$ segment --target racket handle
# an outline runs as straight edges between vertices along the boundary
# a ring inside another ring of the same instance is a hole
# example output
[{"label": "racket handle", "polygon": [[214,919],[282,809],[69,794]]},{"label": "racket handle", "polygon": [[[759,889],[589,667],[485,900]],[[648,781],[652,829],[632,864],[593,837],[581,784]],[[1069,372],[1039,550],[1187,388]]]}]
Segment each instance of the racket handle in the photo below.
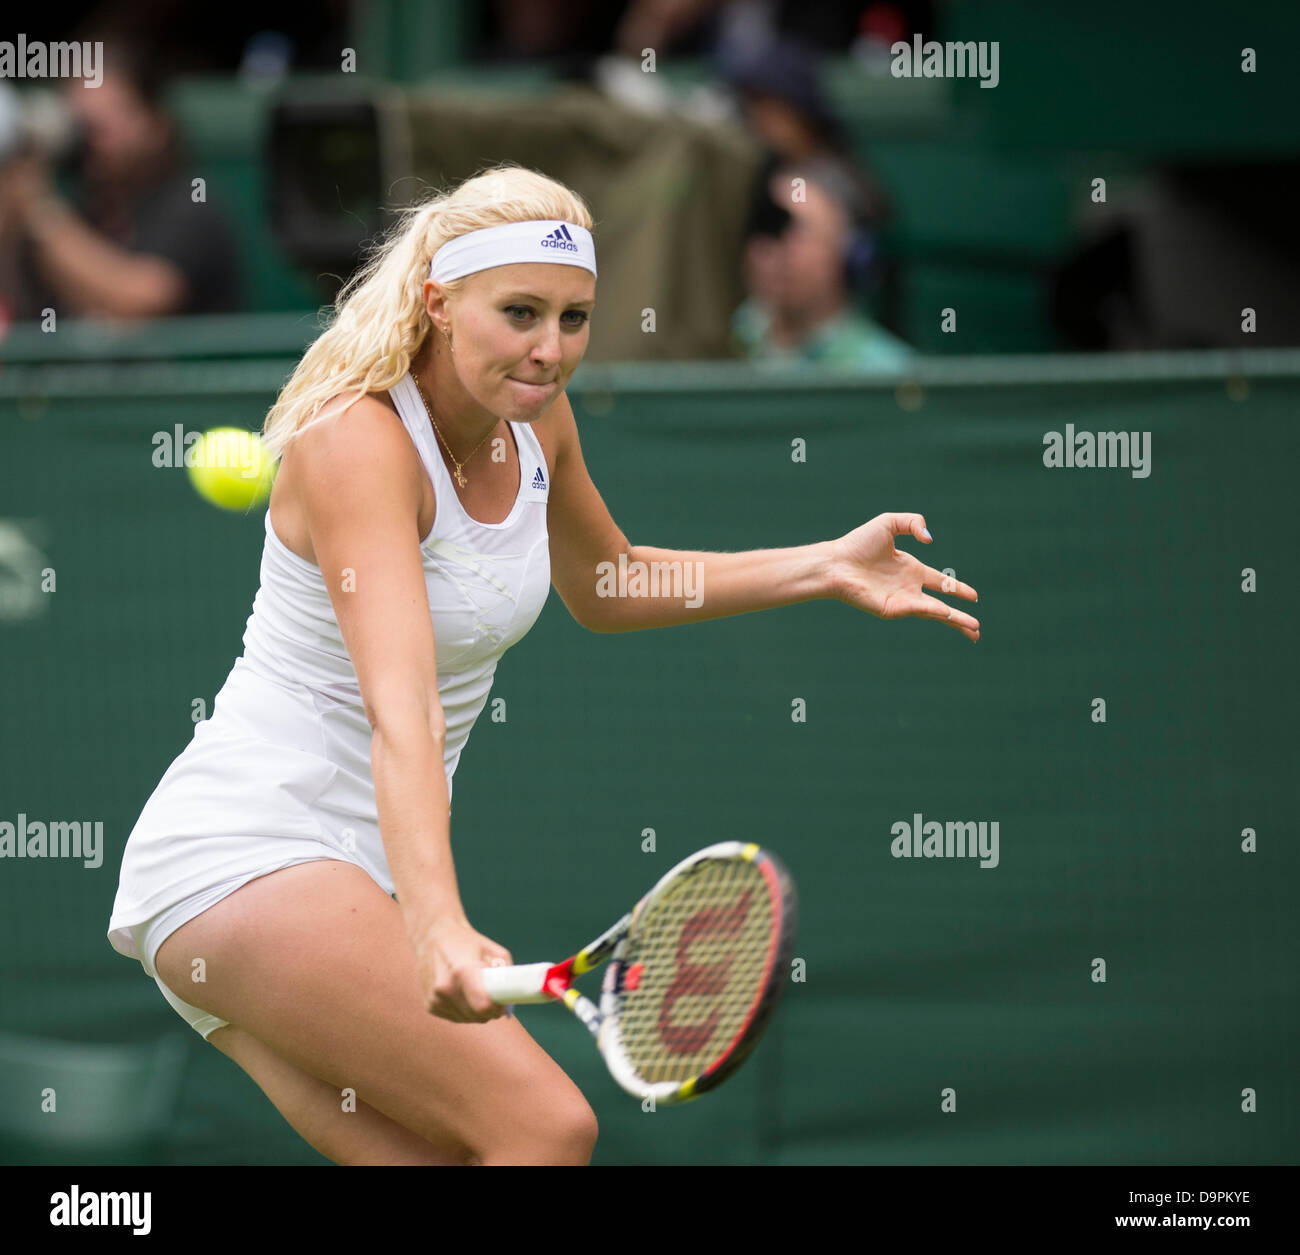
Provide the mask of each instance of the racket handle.
[{"label": "racket handle", "polygon": [[538,1003],[554,1001],[553,996],[543,991],[543,985],[547,974],[553,965],[545,962],[527,965],[489,967],[481,969],[485,990],[494,1002],[503,1005]]}]

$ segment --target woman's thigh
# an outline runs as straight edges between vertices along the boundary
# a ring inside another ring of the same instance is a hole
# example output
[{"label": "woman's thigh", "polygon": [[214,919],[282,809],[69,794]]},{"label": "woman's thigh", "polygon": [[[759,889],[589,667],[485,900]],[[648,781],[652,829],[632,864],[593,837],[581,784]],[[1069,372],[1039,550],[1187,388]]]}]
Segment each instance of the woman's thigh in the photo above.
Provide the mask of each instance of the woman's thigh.
[{"label": "woman's thigh", "polygon": [[455,1166],[471,1162],[465,1152],[440,1151],[410,1130],[360,1100],[347,1100],[333,1087],[292,1064],[245,1030],[229,1025],[212,1031],[205,1039],[242,1068],[252,1078],[301,1137],[325,1157],[338,1164],[380,1166]]},{"label": "woman's thigh", "polygon": [[[452,1159],[518,1163],[585,1163],[597,1136],[595,1117],[579,1090],[515,1019],[504,1016],[482,1024],[455,1024],[425,1011],[400,907],[360,869],[343,861],[321,860],[286,868],[253,880],[167,937],[154,959],[157,972],[176,995],[246,1032],[295,1068],[327,1084],[342,1102],[344,1089]],[[203,982],[190,979],[200,958]]]}]

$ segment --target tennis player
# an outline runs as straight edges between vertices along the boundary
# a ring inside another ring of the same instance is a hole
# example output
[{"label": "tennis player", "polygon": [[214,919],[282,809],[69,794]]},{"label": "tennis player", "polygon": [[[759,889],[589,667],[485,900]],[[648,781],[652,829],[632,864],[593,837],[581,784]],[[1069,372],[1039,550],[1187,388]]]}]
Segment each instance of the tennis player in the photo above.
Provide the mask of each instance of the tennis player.
[{"label": "tennis player", "polygon": [[[899,533],[929,539],[920,514],[883,514],[837,540],[791,549],[715,555],[629,547],[587,474],[566,389],[587,347],[597,271],[590,212],[578,195],[544,175],[507,163],[407,211],[338,297],[334,322],[308,349],[265,420],[264,442],[281,463],[267,512],[260,579],[243,647],[206,720],[151,794],[127,842],[108,937],[118,951],[137,959],[188,1024],[248,1073],[302,1137],[332,1161],[347,1164],[587,1164],[597,1137],[597,1119],[578,1088],[515,1019],[486,996],[479,969],[513,961],[507,949],[474,930],[459,899],[449,835],[453,773],[503,653],[532,627],[553,584],[575,620],[598,633],[677,624],[832,596],[883,618],[935,617],[977,640],[978,621],[924,593],[923,588],[976,594],[893,546]],[[631,552],[637,560],[701,562],[703,597],[599,597],[597,565]]]}]

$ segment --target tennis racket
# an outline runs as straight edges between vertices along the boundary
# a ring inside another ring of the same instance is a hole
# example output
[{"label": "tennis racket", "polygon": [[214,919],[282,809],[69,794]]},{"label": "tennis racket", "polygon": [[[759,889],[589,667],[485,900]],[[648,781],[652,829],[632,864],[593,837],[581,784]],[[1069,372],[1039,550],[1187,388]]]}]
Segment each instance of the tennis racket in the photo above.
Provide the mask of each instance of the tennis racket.
[{"label": "tennis racket", "polygon": [[[734,1073],[755,1046],[778,1003],[787,979],[796,928],[797,901],[794,883],[778,858],[756,845],[733,841],[703,848],[669,870],[623,918],[579,952],[558,964],[542,963],[481,969],[486,991],[500,1005],[561,1001],[586,1025],[616,1082],[632,1096],[667,1106],[689,1101],[712,1089]],[[572,981],[609,959],[598,1006],[573,987]]]}]

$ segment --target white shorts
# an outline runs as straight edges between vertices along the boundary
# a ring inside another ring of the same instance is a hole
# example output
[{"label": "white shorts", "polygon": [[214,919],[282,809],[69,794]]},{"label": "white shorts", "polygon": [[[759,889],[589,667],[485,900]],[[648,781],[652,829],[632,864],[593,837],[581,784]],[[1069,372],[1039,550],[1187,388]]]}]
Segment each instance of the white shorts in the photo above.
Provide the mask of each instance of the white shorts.
[{"label": "white shorts", "polygon": [[108,938],[117,952],[138,959],[173,1008],[205,1038],[226,1022],[194,1007],[159,980],[154,961],[157,950],[171,933],[253,879],[301,863],[331,858],[358,866],[390,897],[394,888],[379,834],[369,762],[369,728],[363,713],[329,703],[300,687],[288,687],[259,675],[239,659],[217,696],[213,718],[197,724],[191,741],[170,766],[145,805],[124,849]]},{"label": "white shorts", "polygon": [[[312,856],[296,856],[285,862],[240,875],[194,894],[142,923],[130,926],[130,941],[128,947],[141,962],[146,973],[153,978],[164,998],[183,1019],[205,1039],[217,1029],[228,1026],[228,1022],[186,1002],[175,994],[163,981],[156,971],[155,957],[164,940],[183,925],[252,880],[290,866],[323,858],[338,858],[336,851]],[[116,940],[115,947],[122,948]]]}]

